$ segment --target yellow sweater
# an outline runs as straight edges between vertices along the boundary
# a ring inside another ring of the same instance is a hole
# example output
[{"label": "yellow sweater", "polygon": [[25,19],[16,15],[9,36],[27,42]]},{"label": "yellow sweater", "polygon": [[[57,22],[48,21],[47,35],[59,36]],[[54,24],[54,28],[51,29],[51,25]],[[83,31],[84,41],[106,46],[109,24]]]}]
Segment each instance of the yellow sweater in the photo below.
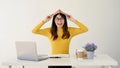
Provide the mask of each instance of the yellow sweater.
[{"label": "yellow sweater", "polygon": [[79,28],[69,27],[68,28],[69,33],[70,31],[70,35],[69,39],[62,39],[62,35],[63,33],[62,28],[58,28],[57,35],[58,33],[58,38],[55,40],[54,41],[51,37],[50,28],[46,28],[42,29],[41,28],[45,23],[44,22],[40,22],[32,31],[33,33],[46,36],[46,38],[47,36],[49,40],[51,45],[52,50],[52,54],[69,54],[69,46],[71,38],[74,36],[85,32],[88,31],[88,28],[78,21],[76,21],[75,24],[78,25]]}]

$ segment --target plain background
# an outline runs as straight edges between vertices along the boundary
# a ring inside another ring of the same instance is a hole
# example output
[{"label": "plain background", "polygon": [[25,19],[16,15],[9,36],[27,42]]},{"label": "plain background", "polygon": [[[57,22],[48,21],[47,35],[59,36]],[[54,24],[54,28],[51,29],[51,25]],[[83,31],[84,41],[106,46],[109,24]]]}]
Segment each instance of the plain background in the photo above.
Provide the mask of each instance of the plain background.
[{"label": "plain background", "polygon": [[[70,47],[70,54],[74,54],[76,49],[82,48],[87,42],[94,43],[98,46],[98,48],[95,53],[96,55],[99,54],[108,54],[120,63],[120,55],[119,57],[120,51],[120,26],[120,4],[120,0],[0,0],[0,67],[2,62],[2,61],[6,60],[10,58],[16,57],[15,41],[35,41],[37,44],[38,53],[41,54],[49,54],[50,52],[50,45],[49,41],[46,37],[39,35],[32,34],[32,29],[42,20],[48,15],[55,12],[58,9],[60,9],[67,13],[71,15],[78,20],[84,24],[89,28],[89,31],[85,33],[76,36],[71,40]],[[50,21],[44,25],[43,28],[46,27],[50,27],[51,25],[51,21]],[[71,26],[77,27],[75,24],[69,21],[68,20],[68,25]],[[119,67],[115,67],[115,68],[119,68],[120,66]]]}]

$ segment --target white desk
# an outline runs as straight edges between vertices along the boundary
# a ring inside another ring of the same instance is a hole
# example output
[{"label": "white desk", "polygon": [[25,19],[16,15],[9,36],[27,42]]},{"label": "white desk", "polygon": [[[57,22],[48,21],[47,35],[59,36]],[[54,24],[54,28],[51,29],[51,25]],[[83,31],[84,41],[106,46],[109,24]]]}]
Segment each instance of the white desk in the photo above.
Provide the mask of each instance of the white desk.
[{"label": "white desk", "polygon": [[101,66],[103,68],[106,66],[109,68],[113,68],[111,67],[116,66],[118,65],[117,61],[114,60],[114,59],[107,55],[96,55],[98,56],[94,57],[95,58],[91,60],[87,59],[79,60],[77,58],[76,59],[74,55],[74,57],[72,56],[69,58],[59,58],[55,59],[51,58],[46,60],[40,61],[26,61],[14,59],[9,60],[2,63],[2,65],[6,65],[10,68],[12,68],[12,66],[22,66],[22,68],[25,68],[26,65],[38,65],[42,67],[42,66],[46,66],[46,68],[48,68],[49,64],[50,65],[58,66],[56,65],[60,66],[61,64],[61,66],[68,65],[75,66],[73,67],[80,66]]}]

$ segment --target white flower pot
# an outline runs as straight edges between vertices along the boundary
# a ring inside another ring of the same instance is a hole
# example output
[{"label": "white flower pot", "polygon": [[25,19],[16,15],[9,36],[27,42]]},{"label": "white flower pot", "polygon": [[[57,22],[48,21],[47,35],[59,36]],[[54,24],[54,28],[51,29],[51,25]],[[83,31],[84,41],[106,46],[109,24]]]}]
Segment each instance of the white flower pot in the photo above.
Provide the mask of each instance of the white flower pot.
[{"label": "white flower pot", "polygon": [[87,59],[93,59],[94,57],[94,52],[91,52],[87,51]]}]

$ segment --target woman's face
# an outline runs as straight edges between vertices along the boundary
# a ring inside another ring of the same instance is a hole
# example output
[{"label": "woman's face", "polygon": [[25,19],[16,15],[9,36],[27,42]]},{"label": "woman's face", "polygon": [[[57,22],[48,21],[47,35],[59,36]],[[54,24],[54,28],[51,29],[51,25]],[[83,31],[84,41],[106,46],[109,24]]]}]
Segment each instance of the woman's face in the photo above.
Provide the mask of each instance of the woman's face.
[{"label": "woman's face", "polygon": [[55,19],[55,23],[57,27],[63,27],[64,23],[64,18],[60,17],[62,16],[58,14]]}]

